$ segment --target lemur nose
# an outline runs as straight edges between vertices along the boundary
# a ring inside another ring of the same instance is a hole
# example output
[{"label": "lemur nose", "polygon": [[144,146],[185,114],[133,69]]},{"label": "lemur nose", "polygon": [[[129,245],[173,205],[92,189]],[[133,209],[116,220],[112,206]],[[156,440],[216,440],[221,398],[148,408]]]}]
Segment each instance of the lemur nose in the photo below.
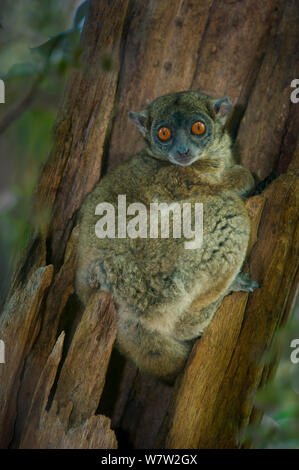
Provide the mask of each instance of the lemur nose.
[{"label": "lemur nose", "polygon": [[177,150],[177,154],[181,157],[185,157],[189,156],[190,152],[190,150],[188,149],[186,150]]}]

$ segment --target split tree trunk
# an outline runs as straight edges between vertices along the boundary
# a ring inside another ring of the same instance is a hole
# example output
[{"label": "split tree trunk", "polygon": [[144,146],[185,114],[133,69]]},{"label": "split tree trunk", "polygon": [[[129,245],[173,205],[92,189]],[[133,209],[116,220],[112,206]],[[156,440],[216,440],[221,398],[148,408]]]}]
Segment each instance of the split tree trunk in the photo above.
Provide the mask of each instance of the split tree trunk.
[{"label": "split tree trunk", "polygon": [[[240,446],[242,433],[248,422],[258,418],[253,403],[256,389],[267,380],[271,370],[263,366],[262,355],[270,347],[275,331],[291,311],[298,283],[298,212],[299,207],[298,174],[299,152],[297,138],[299,119],[299,106],[290,102],[290,84],[296,75],[299,4],[295,1],[259,0],[172,0],[161,2],[157,0],[91,0],[82,36],[82,68],[71,72],[54,129],[54,148],[41,173],[34,196],[34,210],[43,216],[16,276],[0,319],[0,337],[6,345],[6,364],[0,364],[0,447],[75,448],[157,447],[178,448],[232,448]],[[186,367],[173,389],[140,372],[113,349],[116,333],[116,314],[109,294],[94,294],[85,310],[81,312],[74,290],[77,236],[76,215],[85,196],[93,187],[103,172],[136,152],[141,142],[126,115],[130,109],[138,111],[160,94],[195,88],[218,97],[228,94],[236,108],[229,127],[240,149],[242,163],[262,179],[275,170],[279,176],[261,195],[252,197],[247,203],[253,222],[252,240],[247,263],[252,276],[262,285],[254,294],[236,293],[226,298],[202,338],[195,344]],[[108,54],[112,60],[112,70],[104,70],[102,64]]]}]

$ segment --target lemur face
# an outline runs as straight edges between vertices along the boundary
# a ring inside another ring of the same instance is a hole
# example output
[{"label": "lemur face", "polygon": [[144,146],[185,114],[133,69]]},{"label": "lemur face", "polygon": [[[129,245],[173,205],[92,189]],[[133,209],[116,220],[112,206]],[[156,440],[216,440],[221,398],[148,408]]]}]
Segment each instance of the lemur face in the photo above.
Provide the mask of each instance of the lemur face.
[{"label": "lemur face", "polygon": [[211,118],[199,109],[190,111],[182,106],[165,108],[158,118],[153,120],[150,131],[151,145],[151,149],[154,154],[167,158],[171,163],[183,166],[191,165],[194,162],[202,155],[204,151],[210,144],[213,138],[213,124]]},{"label": "lemur face", "polygon": [[231,108],[231,104],[226,96],[221,100],[215,100],[199,92],[189,91],[166,95],[159,98],[152,103],[146,110],[139,114],[131,112],[129,116],[137,125],[145,139],[152,155],[161,160],[168,160],[170,163],[182,166],[186,166],[191,165],[204,155],[213,142],[217,130],[224,125],[223,118]]}]

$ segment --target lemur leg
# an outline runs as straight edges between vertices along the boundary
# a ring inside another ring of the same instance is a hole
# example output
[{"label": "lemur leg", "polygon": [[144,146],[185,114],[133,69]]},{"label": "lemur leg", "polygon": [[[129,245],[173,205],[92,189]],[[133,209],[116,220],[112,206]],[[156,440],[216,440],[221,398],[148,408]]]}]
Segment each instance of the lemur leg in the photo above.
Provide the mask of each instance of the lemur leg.
[{"label": "lemur leg", "polygon": [[212,319],[223,298],[223,296],[216,301],[204,307],[203,308],[201,300],[198,304],[198,299],[196,299],[184,313],[178,321],[175,326],[174,333],[174,337],[179,340],[183,341],[190,340],[194,340],[195,338],[199,338]]},{"label": "lemur leg", "polygon": [[245,196],[249,194],[253,190],[255,183],[254,178],[250,171],[246,168],[240,165],[236,165],[224,171],[223,176],[223,181],[224,185],[229,185],[230,189],[235,192],[241,196]]},{"label": "lemur leg", "polygon": [[191,340],[197,337],[200,337],[206,327],[212,319],[214,314],[220,305],[224,297],[230,293],[239,291],[252,292],[259,286],[257,282],[251,279],[249,274],[245,272],[240,272],[224,293],[215,301],[206,306],[203,307],[202,298],[195,299],[176,324],[174,335],[178,340]]},{"label": "lemur leg", "polygon": [[172,383],[177,375],[182,369],[191,350],[192,346],[192,342],[182,342],[161,333],[155,330],[149,330],[143,325],[140,320],[128,315],[126,311],[126,319],[123,314],[119,316],[118,323],[118,330],[117,345],[121,352],[134,361],[140,369],[156,376],[168,383]]}]

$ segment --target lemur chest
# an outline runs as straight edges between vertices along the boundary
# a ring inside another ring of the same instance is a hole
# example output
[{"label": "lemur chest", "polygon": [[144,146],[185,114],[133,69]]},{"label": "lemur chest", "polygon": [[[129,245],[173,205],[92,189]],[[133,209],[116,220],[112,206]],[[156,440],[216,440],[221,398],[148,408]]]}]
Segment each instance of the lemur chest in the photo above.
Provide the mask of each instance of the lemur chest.
[{"label": "lemur chest", "polygon": [[160,184],[155,184],[151,187],[144,188],[146,198],[150,203],[151,200],[160,201],[178,202],[189,201],[190,198],[201,202],[201,199],[211,196],[222,196],[221,191],[217,186],[204,182],[191,174],[190,176],[164,179]]},{"label": "lemur chest", "polygon": [[198,171],[191,167],[180,167],[175,165],[162,169],[156,173],[153,183],[146,187],[141,189],[143,191],[150,197],[159,200],[180,201],[187,200],[194,197],[199,199],[202,197],[221,194],[221,186],[217,183],[217,179],[211,175],[211,177],[205,177]]}]

